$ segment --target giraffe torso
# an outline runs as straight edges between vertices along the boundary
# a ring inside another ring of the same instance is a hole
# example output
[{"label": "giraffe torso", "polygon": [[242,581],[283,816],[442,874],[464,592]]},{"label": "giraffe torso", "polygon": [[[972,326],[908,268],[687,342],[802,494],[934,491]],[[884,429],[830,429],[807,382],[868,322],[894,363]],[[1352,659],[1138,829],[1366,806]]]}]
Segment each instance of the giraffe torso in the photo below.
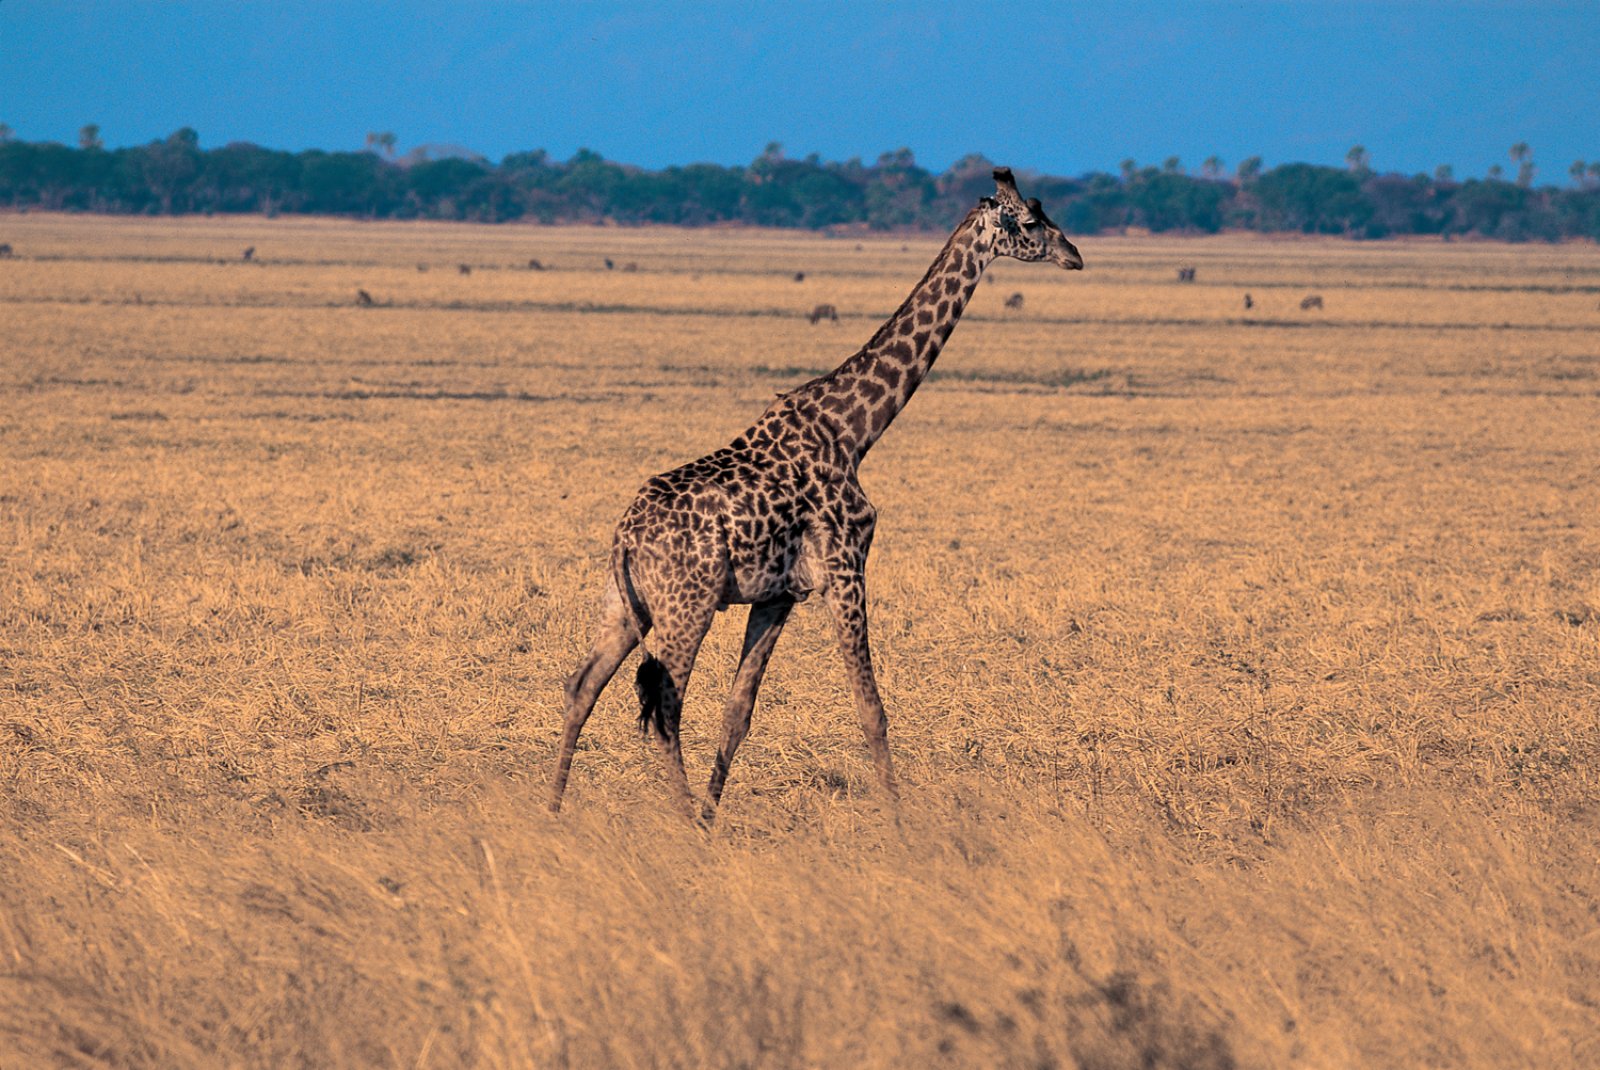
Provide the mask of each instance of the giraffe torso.
[{"label": "giraffe torso", "polygon": [[830,563],[840,556],[864,555],[871,536],[873,511],[856,479],[855,458],[840,450],[836,430],[840,417],[824,408],[827,394],[820,379],[776,400],[756,423],[727,446],[647,481],[617,528],[615,544],[628,552],[631,574],[646,608],[664,601],[715,599],[719,606],[762,601],[786,595],[802,599],[825,584]]}]

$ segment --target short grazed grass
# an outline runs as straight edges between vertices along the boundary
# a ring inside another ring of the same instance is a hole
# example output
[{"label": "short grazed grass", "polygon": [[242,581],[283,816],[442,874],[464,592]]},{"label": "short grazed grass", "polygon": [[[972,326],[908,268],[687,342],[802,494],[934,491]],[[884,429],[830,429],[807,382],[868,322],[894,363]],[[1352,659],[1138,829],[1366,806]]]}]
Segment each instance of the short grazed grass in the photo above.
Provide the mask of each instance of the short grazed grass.
[{"label": "short grazed grass", "polygon": [[[611,526],[645,477],[726,442],[773,396],[847,357],[919,277],[938,244],[929,238],[261,220],[121,220],[1,216],[0,405],[0,1066],[925,1066],[1109,1067],[1594,1066],[1600,1055],[1600,256],[1593,247],[1086,238],[1083,275],[999,263],[925,386],[862,469],[880,518],[870,577],[875,648],[906,796],[897,816],[877,796],[823,610],[802,606],[779,647],[719,823],[707,833],[674,819],[635,721],[627,667],[590,722],[562,817],[542,812],[562,679],[583,653]],[[733,609],[705,644],[685,719],[692,778],[703,783],[744,611]],[[826,301],[842,320],[809,325],[803,313]]]}]

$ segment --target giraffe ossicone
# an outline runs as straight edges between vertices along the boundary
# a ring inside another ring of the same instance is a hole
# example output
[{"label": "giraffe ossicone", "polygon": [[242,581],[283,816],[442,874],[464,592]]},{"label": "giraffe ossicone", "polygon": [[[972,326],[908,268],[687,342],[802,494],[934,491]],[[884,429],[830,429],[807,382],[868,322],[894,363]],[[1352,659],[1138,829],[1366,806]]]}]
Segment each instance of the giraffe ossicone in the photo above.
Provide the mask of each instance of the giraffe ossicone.
[{"label": "giraffe ossicone", "polygon": [[640,728],[653,737],[676,801],[692,816],[697,812],[683,764],[679,728],[683,699],[700,645],[716,613],[731,604],[750,604],[741,660],[724,711],[723,728],[702,814],[708,821],[721,799],[733,757],[748,731],[755,700],[774,645],[795,604],[820,592],[832,615],[861,725],[882,787],[892,800],[897,794],[887,736],[887,719],[874,675],[868,639],[865,568],[876,516],[856,477],[860,462],[925,378],[991,261],[1002,256],[1074,270],[1084,266],[1080,253],[1035,199],[1022,200],[1009,168],[995,169],[996,194],[981,199],[954,231],[917,286],[863,347],[834,370],[776,398],[754,425],[720,450],[648,480],[620,521],[613,539],[610,573],[590,653],[566,682],[564,720],[549,797],[550,810],[559,811],[579,735],[602,690],[635,646],[647,646],[635,683],[641,704]]}]

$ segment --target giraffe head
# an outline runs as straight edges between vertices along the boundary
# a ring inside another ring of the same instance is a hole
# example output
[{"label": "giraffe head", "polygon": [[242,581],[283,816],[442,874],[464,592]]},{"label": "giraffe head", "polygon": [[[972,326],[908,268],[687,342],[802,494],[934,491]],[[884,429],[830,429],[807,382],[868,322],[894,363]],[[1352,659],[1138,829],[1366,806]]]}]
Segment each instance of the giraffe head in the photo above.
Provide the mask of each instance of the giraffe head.
[{"label": "giraffe head", "polygon": [[981,199],[979,208],[994,235],[994,250],[997,256],[1007,256],[1024,261],[1047,261],[1069,270],[1082,269],[1083,260],[1077,248],[1047,216],[1037,198],[1025,200],[1020,197],[1010,168],[995,168],[993,173],[997,189],[994,197]]}]

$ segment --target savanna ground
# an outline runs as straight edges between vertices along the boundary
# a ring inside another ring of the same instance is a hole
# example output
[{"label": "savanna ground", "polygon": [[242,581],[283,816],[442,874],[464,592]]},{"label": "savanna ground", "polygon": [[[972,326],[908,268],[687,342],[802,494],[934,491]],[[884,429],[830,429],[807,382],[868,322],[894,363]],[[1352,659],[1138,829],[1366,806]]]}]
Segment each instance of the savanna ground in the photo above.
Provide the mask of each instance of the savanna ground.
[{"label": "savanna ground", "polygon": [[[0,218],[0,443],[0,1066],[905,1066],[1086,1067],[1595,1066],[1600,1057],[1600,259],[1596,248],[1086,238],[1084,274],[1000,262],[927,383],[862,469],[880,518],[871,574],[875,645],[905,797],[897,823],[876,790],[823,608],[802,606],[780,644],[720,820],[706,833],[676,818],[636,726],[630,661],[590,721],[561,818],[542,806],[563,677],[582,656],[612,525],[645,477],[726,442],[774,395],[847,357],[915,282],[938,245],[928,238],[237,220],[144,221],[34,216]],[[745,611],[731,610],[704,648],[685,716],[691,775],[703,785]],[[811,327],[801,314],[824,301],[842,316]]]}]

